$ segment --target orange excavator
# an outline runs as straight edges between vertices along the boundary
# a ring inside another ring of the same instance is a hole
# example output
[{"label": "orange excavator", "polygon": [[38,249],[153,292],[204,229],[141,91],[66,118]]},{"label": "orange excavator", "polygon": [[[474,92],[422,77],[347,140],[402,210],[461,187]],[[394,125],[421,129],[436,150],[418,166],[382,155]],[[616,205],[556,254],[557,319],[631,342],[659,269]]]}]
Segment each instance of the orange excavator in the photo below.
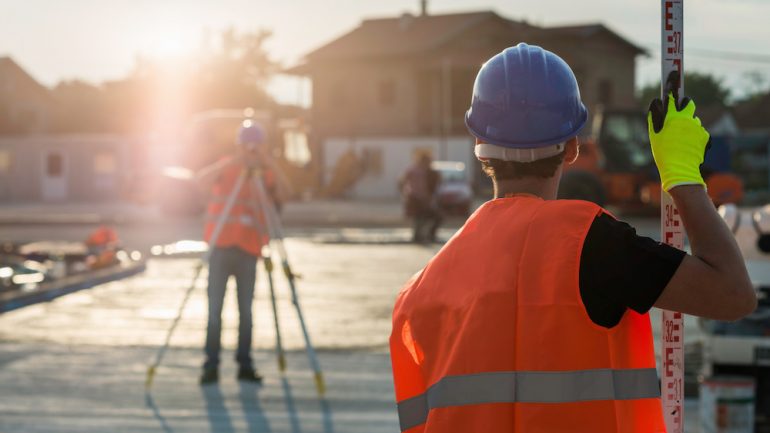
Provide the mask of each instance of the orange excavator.
[{"label": "orange excavator", "polygon": [[[629,211],[651,210],[660,207],[660,181],[650,149],[645,116],[637,111],[625,110],[607,110],[595,115],[593,125],[594,136],[581,140],[580,156],[574,164],[567,167],[560,184],[559,197],[586,200],[602,205],[613,205]],[[710,150],[707,154],[702,170],[710,196],[717,206],[728,203],[739,203],[743,196],[743,183],[737,176],[729,171],[730,157],[727,140],[720,137],[712,137]]]}]

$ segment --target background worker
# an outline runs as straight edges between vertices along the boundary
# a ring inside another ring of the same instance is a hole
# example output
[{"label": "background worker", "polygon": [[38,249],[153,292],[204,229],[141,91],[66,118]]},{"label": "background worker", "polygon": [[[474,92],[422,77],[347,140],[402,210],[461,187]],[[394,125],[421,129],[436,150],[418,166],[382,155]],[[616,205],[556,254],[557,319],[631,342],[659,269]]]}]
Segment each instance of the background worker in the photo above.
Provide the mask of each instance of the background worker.
[{"label": "background worker", "polygon": [[401,191],[405,214],[413,219],[413,230],[412,241],[418,243],[436,241],[436,234],[442,220],[442,216],[435,202],[435,195],[440,182],[440,174],[431,167],[431,157],[426,153],[420,153],[413,164],[409,166],[400,179],[399,186]]},{"label": "background worker", "polygon": [[[208,285],[208,298],[209,302],[207,332],[205,347],[206,358],[200,380],[202,384],[217,382],[221,343],[222,311],[227,282],[231,275],[235,277],[239,315],[239,331],[237,351],[235,358],[239,365],[237,379],[261,383],[262,378],[254,367],[251,355],[252,331],[252,303],[255,286],[257,262],[263,246],[269,241],[267,229],[259,208],[263,204],[253,202],[256,194],[252,181],[247,179],[244,183],[218,237],[210,255]],[[201,171],[197,177],[203,187],[211,190],[207,212],[204,238],[209,243],[213,231],[224,210],[225,204],[243,171],[252,171],[251,175],[266,177],[265,183],[276,179],[280,185],[277,190],[288,191],[288,183],[267,151],[264,131],[259,125],[247,120],[239,130],[235,154],[225,158]],[[267,169],[274,174],[265,176]]]},{"label": "background worker", "polygon": [[401,430],[411,432],[665,432],[648,310],[653,306],[718,320],[734,320],[752,312],[757,300],[735,240],[709,201],[699,171],[708,137],[695,115],[692,101],[677,106],[673,98],[652,104],[650,111],[650,140],[664,189],[673,196],[690,237],[692,256],[636,234],[634,229],[591,202],[555,199],[564,165],[578,158],[578,134],[588,119],[573,72],[561,58],[539,47],[520,44],[493,57],[479,70],[465,124],[476,139],[475,153],[495,185],[495,199],[484,204],[422,270],[407,283],[396,301],[390,345]]}]

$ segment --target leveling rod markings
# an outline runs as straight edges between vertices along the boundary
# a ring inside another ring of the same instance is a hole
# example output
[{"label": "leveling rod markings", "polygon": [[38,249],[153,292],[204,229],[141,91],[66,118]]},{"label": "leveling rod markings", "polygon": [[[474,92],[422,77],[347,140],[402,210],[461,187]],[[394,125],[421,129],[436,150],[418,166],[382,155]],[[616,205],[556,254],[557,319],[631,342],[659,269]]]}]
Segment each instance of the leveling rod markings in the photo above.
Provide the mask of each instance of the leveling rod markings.
[{"label": "leveling rod markings", "polygon": [[[664,417],[668,433],[683,433],[684,363],[684,323],[682,313],[662,310],[662,348],[661,391]],[[665,102],[668,96],[665,92],[667,78],[672,71],[678,71],[679,98],[684,96],[683,61],[683,0],[662,0],[661,41],[661,65],[662,97]],[[662,191],[661,200],[661,238],[665,243],[683,251],[686,236],[680,215],[670,195]]]}]

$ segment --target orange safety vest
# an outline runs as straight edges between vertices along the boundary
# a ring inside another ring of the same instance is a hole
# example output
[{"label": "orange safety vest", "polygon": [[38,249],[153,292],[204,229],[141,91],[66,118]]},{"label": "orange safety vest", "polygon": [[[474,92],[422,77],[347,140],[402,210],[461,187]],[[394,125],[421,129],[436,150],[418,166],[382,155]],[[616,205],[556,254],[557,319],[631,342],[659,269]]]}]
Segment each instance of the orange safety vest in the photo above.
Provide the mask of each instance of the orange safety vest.
[{"label": "orange safety vest", "polygon": [[401,432],[515,432],[522,433],[607,432],[650,433],[665,432],[649,316],[627,310],[619,324],[608,330],[593,323],[585,310],[579,291],[580,254],[587,232],[601,208],[589,202],[560,200],[546,201],[529,195],[493,200],[481,207],[420,273],[416,274],[400,293],[395,306],[390,346]]},{"label": "orange safety vest", "polygon": [[[258,197],[251,181],[246,179],[216,241],[216,246],[222,248],[235,246],[255,256],[260,256],[262,247],[270,241],[262,213],[261,204],[257,203],[254,197]],[[215,226],[221,215],[228,199],[243,169],[241,166],[234,165],[224,170],[212,189],[212,195],[208,204],[204,238],[206,242],[210,242]]]},{"label": "orange safety vest", "polygon": [[118,238],[116,232],[110,227],[105,225],[101,225],[89,235],[85,242],[87,246],[101,246],[114,245],[118,243]]}]

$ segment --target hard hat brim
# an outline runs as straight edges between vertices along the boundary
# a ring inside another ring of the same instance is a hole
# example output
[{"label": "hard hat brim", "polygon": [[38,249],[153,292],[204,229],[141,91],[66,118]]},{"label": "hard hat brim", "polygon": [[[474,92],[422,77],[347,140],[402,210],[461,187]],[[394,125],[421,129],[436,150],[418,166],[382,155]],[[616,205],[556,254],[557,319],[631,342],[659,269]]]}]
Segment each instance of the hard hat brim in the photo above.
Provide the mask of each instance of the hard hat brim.
[{"label": "hard hat brim", "polygon": [[536,148],[544,147],[558,144],[566,141],[578,135],[581,130],[585,127],[588,119],[588,110],[583,105],[582,118],[578,123],[569,133],[544,140],[536,142],[513,142],[496,139],[488,136],[478,131],[471,125],[470,121],[471,110],[466,111],[464,118],[465,125],[470,133],[481,141],[485,143],[511,148],[521,149]]}]

